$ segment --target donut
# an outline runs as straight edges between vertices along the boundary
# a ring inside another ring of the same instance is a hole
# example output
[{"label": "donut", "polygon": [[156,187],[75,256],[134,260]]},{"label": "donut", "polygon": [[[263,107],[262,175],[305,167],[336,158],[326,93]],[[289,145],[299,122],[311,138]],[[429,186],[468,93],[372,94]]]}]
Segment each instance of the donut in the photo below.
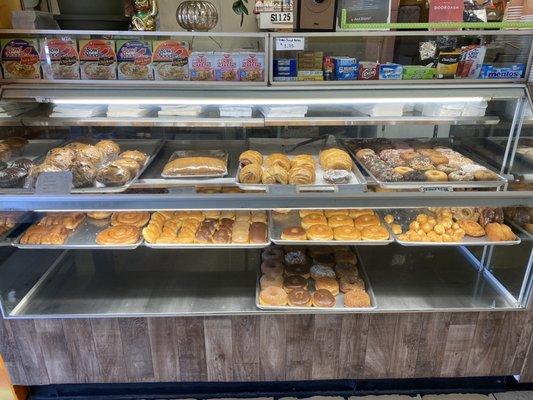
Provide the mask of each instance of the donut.
[{"label": "donut", "polygon": [[298,226],[294,226],[283,229],[281,236],[281,240],[307,240],[307,236],[306,232],[302,227]]},{"label": "donut", "polygon": [[387,229],[379,225],[375,226],[368,226],[362,229],[361,233],[362,239],[363,240],[385,240],[389,239],[389,233]]},{"label": "donut", "polygon": [[403,176],[403,180],[407,182],[423,182],[427,181],[427,177],[425,175],[422,171],[411,171],[413,172],[409,172],[404,175]]},{"label": "donut", "polygon": [[430,159],[433,164],[436,165],[444,164],[448,164],[449,160],[446,156],[441,153],[437,152],[434,152],[434,153],[427,155]]},{"label": "donut", "polygon": [[308,250],[309,254],[313,257],[315,257],[318,255],[324,254],[328,254],[332,253],[332,248],[331,246],[327,246],[324,245],[320,246],[313,246],[308,248]]},{"label": "donut", "polygon": [[401,152],[400,156],[402,160],[407,161],[409,161],[415,158],[420,156],[420,154],[418,152],[414,151],[403,151],[405,152]]},{"label": "donut", "polygon": [[371,215],[367,214],[366,215],[362,215],[356,218],[355,217],[354,223],[356,228],[361,228],[369,226],[376,226],[380,224],[379,218],[375,215]]},{"label": "donut", "polygon": [[335,251],[334,256],[336,263],[349,263],[355,265],[357,264],[357,258],[355,254],[352,251],[348,250],[339,250]]},{"label": "donut", "polygon": [[324,308],[329,308],[334,307],[336,303],[336,299],[335,298],[329,291],[324,289],[320,289],[320,290],[315,291],[312,296],[312,303],[315,307]]},{"label": "donut", "polygon": [[281,288],[274,286],[270,286],[260,291],[259,296],[259,301],[261,305],[268,306],[283,306],[287,305],[288,301],[288,296],[286,292]]},{"label": "donut", "polygon": [[265,274],[278,275],[282,275],[284,268],[284,266],[281,262],[277,261],[263,261],[260,268],[262,273]]},{"label": "donut", "polygon": [[484,170],[479,170],[474,172],[474,179],[477,181],[491,181],[498,180],[499,176],[495,173],[489,170],[483,169]]},{"label": "donut", "polygon": [[294,249],[286,252],[284,258],[284,262],[286,266],[297,265],[306,265],[309,261],[307,256],[305,252],[305,250],[298,249]]},{"label": "donut", "polygon": [[428,148],[420,148],[416,150],[421,155],[429,157],[429,156],[434,154],[437,153],[438,155],[438,152],[436,150]]},{"label": "donut", "polygon": [[334,237],[332,228],[327,225],[323,224],[318,224],[310,227],[306,232],[308,240],[317,240],[326,241],[333,240]]},{"label": "donut", "polygon": [[365,290],[359,289],[355,289],[350,291],[349,291],[344,294],[344,303],[345,307],[353,308],[356,307],[367,307],[371,306],[371,302],[369,297]]},{"label": "donut", "polygon": [[469,172],[474,173],[478,171],[488,171],[486,168],[480,165],[473,163],[465,163],[460,166],[460,169],[466,172]]},{"label": "donut", "polygon": [[335,278],[323,277],[325,278],[319,278],[315,279],[315,286],[316,290],[324,289],[328,291],[333,295],[335,296],[339,294],[339,284]]},{"label": "donut", "polygon": [[260,281],[260,286],[261,290],[263,290],[271,286],[282,287],[283,285],[283,279],[282,275],[269,274],[265,274],[261,276]]},{"label": "donut", "polygon": [[261,255],[262,261],[277,261],[281,262],[283,260],[284,254],[283,249],[282,249],[278,247],[270,246],[266,248],[265,248],[262,253]]},{"label": "donut", "polygon": [[447,174],[449,174],[453,172],[458,170],[458,168],[454,165],[448,163],[446,164],[440,164],[436,166],[436,169],[443,172]]},{"label": "donut", "polygon": [[331,267],[322,265],[320,264],[314,264],[310,269],[310,274],[313,279],[315,279],[327,277],[332,278],[336,278],[336,276],[335,272]]},{"label": "donut", "polygon": [[335,215],[329,218],[328,217],[327,223],[330,227],[335,228],[343,226],[352,226],[353,228],[354,223],[352,218],[347,215]]},{"label": "donut", "polygon": [[342,225],[344,226],[335,227],[333,231],[334,235],[334,240],[341,241],[361,241],[361,231],[353,226]]},{"label": "donut", "polygon": [[463,220],[458,222],[459,225],[461,229],[463,229],[466,235],[474,237],[481,237],[485,235],[485,230],[480,224],[475,221],[469,220]]},{"label": "donut", "polygon": [[318,254],[313,257],[313,260],[314,264],[318,264],[326,266],[333,268],[335,264],[335,260],[333,255],[330,253],[326,254]]},{"label": "donut", "polygon": [[301,226],[306,230],[310,228],[311,226],[319,224],[327,224],[327,220],[326,217],[320,214],[311,214],[307,215],[301,219]]},{"label": "donut", "polygon": [[298,289],[307,289],[307,279],[299,275],[292,275],[284,278],[283,283],[283,288],[287,293],[293,290]]},{"label": "donut", "polygon": [[305,278],[309,278],[310,276],[310,267],[307,265],[297,265],[296,264],[292,265],[286,266],[284,271],[287,276],[299,275]]},{"label": "donut", "polygon": [[468,220],[474,221],[478,221],[480,215],[476,208],[466,207],[458,207],[456,208],[451,208],[451,211],[453,219],[457,221]]},{"label": "donut", "polygon": [[413,172],[414,170],[415,169],[405,166],[399,166],[394,168],[394,172],[395,172],[403,176],[404,175],[410,172]]},{"label": "donut", "polygon": [[289,306],[298,307],[308,307],[312,306],[312,299],[311,295],[307,290],[301,289],[296,289],[291,291],[288,295],[288,302]]},{"label": "donut", "polygon": [[408,165],[412,168],[418,171],[425,171],[430,170],[435,168],[428,157],[424,156],[419,156],[409,160]]},{"label": "donut", "polygon": [[374,151],[374,150],[368,148],[364,148],[359,150],[356,152],[356,157],[358,158],[362,158],[365,156],[369,155],[373,155],[377,154]]},{"label": "donut", "polygon": [[362,278],[358,277],[358,276],[353,279],[349,279],[348,277],[344,276],[342,277],[341,277],[339,281],[340,291],[344,293],[348,292],[355,289],[360,289],[364,290],[365,288],[365,284]]},{"label": "donut", "polygon": [[462,170],[457,170],[449,173],[448,177],[450,181],[473,181],[474,179],[474,174],[470,173],[471,172],[466,172]]},{"label": "donut", "polygon": [[448,181],[448,175],[444,172],[435,169],[431,170],[428,170],[423,173],[426,177],[428,181],[437,182]]}]

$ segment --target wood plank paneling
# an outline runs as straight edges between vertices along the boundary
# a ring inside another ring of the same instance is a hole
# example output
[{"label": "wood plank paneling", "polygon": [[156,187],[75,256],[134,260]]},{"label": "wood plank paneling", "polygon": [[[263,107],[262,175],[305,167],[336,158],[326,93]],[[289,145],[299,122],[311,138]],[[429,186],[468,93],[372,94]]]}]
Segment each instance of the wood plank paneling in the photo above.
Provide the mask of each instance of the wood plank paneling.
[{"label": "wood plank paneling", "polygon": [[339,329],[342,323],[342,315],[327,315],[321,314],[314,317],[314,350],[312,354],[313,358],[312,370],[311,374],[313,379],[334,379],[337,375],[337,369],[339,362],[340,340],[341,332]]},{"label": "wood plank paneling", "polygon": [[150,343],[148,333],[147,320],[144,318],[123,318],[118,320],[123,348],[126,371],[128,378],[137,381],[154,381],[154,371],[150,347]]},{"label": "wood plank paneling", "polygon": [[395,315],[374,315],[370,316],[370,320],[365,357],[365,366],[363,376],[370,378],[384,378],[389,376],[392,360],[391,358],[393,350],[396,331],[396,327],[399,315]]},{"label": "wood plank paneling", "polygon": [[89,383],[96,378],[99,382],[103,380],[99,362],[97,356],[91,325],[89,320],[75,319],[66,319],[62,321],[66,344],[69,356],[77,382]]},{"label": "wood plank paneling", "polygon": [[474,336],[467,366],[468,373],[472,376],[485,376],[490,375],[496,352],[496,347],[498,343],[498,337],[501,333],[505,319],[505,314],[501,313],[492,313],[484,312],[479,314],[476,326],[476,330]]},{"label": "wood plank paneling", "polygon": [[233,360],[233,380],[238,381],[255,381],[259,380],[259,353],[257,350],[259,346],[259,318],[254,316],[231,317],[232,350]]},{"label": "wood plank paneling", "polygon": [[286,357],[285,376],[287,380],[308,380],[312,378],[313,353],[316,349],[314,345],[314,329],[315,315],[292,315],[290,316],[285,316],[286,320],[285,328],[286,342]]},{"label": "wood plank paneling", "polygon": [[259,347],[258,351],[259,357],[260,380],[271,381],[276,381],[285,380],[286,374],[286,351],[285,318],[281,316],[266,315],[260,317],[259,324]]},{"label": "wood plank paneling", "polygon": [[204,329],[204,323],[203,318],[176,318],[175,323],[180,370],[180,377],[182,381],[208,381],[206,359]]},{"label": "wood plank paneling", "polygon": [[461,376],[465,374],[471,347],[474,336],[478,317],[478,313],[459,313],[451,315],[450,322],[445,344],[443,360],[441,367],[440,375],[446,377],[452,377]]},{"label": "wood plank paneling", "polygon": [[363,314],[356,317],[349,315],[343,315],[340,330],[341,334],[340,339],[339,365],[337,373],[339,378],[354,379],[358,376],[362,376],[365,368],[365,359],[369,327],[370,315]]},{"label": "wood plank paneling", "polygon": [[206,358],[209,362],[207,364],[207,370],[208,380],[213,381],[221,381],[225,382],[233,380],[232,366],[233,360],[232,329],[231,318],[206,318],[204,321],[205,338]]},{"label": "wood plank paneling", "polygon": [[180,380],[179,352],[178,351],[177,336],[175,328],[174,319],[170,318],[148,318],[148,329],[150,341],[150,346],[155,380],[162,382],[172,382]]},{"label": "wood plank paneling", "polygon": [[0,354],[4,358],[4,363],[10,374],[11,382],[15,384],[26,381],[27,379],[23,364],[17,346],[9,321],[2,319],[0,315]]},{"label": "wood plank paneling", "polygon": [[126,371],[123,348],[118,321],[117,319],[111,318],[107,319],[95,319],[91,320],[91,325],[96,352],[100,367],[102,376],[102,382],[119,382],[129,380]]},{"label": "wood plank paneling", "polygon": [[410,378],[416,376],[416,361],[417,361],[419,345],[422,329],[423,316],[419,314],[405,314],[399,316],[397,322],[392,355],[392,362],[390,370],[390,375],[394,377],[405,378]]},{"label": "wood plank paneling", "polygon": [[450,321],[450,314],[444,313],[438,314],[428,314],[424,315],[420,337],[417,360],[416,361],[415,376],[424,377],[434,377],[439,375],[444,359],[444,352]]},{"label": "wood plank paneling", "polygon": [[18,320],[9,322],[13,330],[14,337],[16,342],[22,364],[26,375],[27,381],[34,385],[44,385],[52,383],[48,375],[44,360],[42,349],[40,343],[37,339],[37,334],[33,320]]}]

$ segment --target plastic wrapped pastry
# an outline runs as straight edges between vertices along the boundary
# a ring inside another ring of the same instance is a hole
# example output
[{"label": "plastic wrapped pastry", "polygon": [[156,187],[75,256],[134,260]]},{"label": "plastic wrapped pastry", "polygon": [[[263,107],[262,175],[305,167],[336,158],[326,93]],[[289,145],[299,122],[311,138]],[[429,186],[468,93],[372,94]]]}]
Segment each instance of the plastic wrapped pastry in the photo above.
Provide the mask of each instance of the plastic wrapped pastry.
[{"label": "plastic wrapped pastry", "polygon": [[227,166],[225,160],[214,157],[199,156],[197,157],[183,157],[174,159],[166,164],[163,170],[163,176],[174,177],[201,176],[223,176],[227,174]]},{"label": "plastic wrapped pastry", "polygon": [[118,165],[109,165],[102,168],[98,171],[96,178],[97,182],[106,186],[119,186],[124,185],[129,182],[133,178],[129,170]]},{"label": "plastic wrapped pastry", "polygon": [[91,163],[84,161],[76,161],[72,167],[71,170],[73,177],[73,186],[76,188],[89,187],[93,186],[96,178],[97,172],[97,168]]}]

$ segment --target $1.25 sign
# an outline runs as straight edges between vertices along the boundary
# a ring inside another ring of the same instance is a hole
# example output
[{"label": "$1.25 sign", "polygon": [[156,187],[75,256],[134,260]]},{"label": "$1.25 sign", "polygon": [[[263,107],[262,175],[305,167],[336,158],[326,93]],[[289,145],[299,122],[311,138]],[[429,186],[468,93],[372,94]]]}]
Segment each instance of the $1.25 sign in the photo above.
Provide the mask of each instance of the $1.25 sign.
[{"label": "$1.25 sign", "polygon": [[297,51],[304,50],[305,44],[305,38],[301,37],[277,37],[276,39],[275,46],[276,50],[281,51]]}]

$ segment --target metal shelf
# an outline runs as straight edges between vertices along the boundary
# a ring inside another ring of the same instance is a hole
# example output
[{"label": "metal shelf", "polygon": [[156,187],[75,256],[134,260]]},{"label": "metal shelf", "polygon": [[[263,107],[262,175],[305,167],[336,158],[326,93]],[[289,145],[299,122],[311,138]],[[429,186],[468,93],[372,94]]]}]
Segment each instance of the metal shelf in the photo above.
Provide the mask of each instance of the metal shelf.
[{"label": "metal shelf", "polygon": [[389,117],[374,117],[370,116],[346,117],[331,117],[326,116],[322,117],[314,117],[292,118],[288,119],[280,118],[265,118],[265,126],[344,126],[367,125],[437,125],[441,124],[452,125],[497,125],[500,121],[499,117],[492,116],[478,117],[435,117],[413,116]]}]

